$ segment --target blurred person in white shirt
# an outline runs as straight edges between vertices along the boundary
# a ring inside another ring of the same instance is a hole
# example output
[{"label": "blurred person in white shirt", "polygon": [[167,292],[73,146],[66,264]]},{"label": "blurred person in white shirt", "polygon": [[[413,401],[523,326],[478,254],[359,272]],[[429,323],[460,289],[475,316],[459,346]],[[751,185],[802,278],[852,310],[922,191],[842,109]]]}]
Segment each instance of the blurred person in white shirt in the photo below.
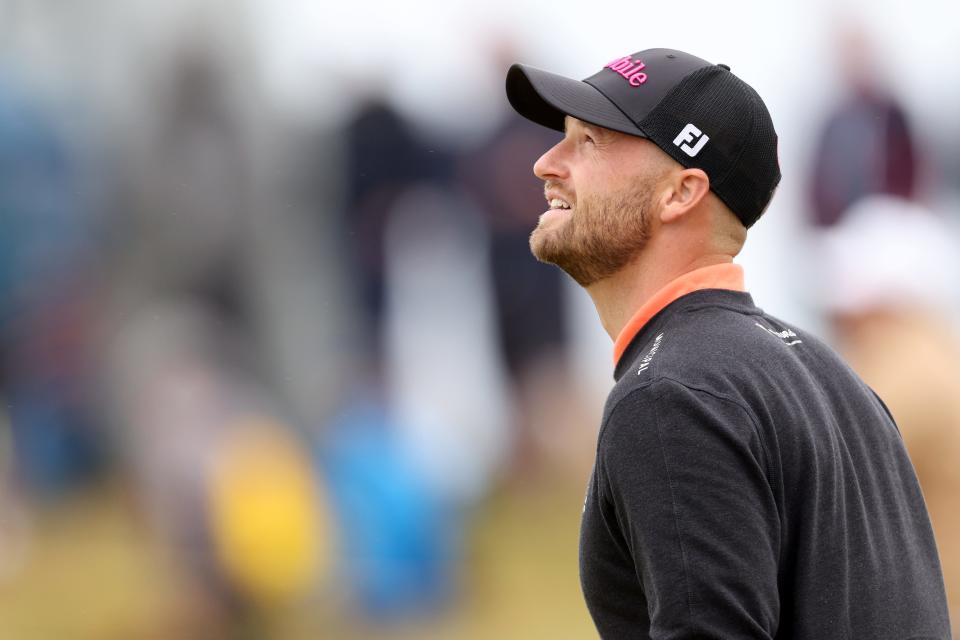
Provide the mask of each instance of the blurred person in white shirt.
[{"label": "blurred person in white shirt", "polygon": [[956,497],[960,491],[960,339],[953,315],[960,288],[960,262],[957,257],[958,236],[943,219],[919,204],[889,196],[872,196],[858,201],[844,214],[842,223],[821,235],[823,254],[823,301],[840,350],[851,365],[887,403],[899,427],[921,484],[937,540],[954,629],[960,619],[960,512],[956,507]]}]

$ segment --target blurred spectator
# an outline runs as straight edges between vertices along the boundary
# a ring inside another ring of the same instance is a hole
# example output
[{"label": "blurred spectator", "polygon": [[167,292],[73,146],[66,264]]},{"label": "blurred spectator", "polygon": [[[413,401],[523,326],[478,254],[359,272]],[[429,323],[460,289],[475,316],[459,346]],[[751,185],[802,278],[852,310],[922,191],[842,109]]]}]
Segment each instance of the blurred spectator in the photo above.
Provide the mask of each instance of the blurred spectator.
[{"label": "blurred spectator", "polygon": [[375,399],[358,392],[330,427],[330,435],[320,453],[330,486],[342,544],[337,564],[336,599],[346,601],[355,612],[379,622],[395,622],[436,611],[448,604],[453,597],[458,531],[435,492],[423,480],[423,475],[403,449],[397,436],[398,426]]},{"label": "blurred spectator", "polygon": [[547,208],[541,181],[532,172],[532,162],[557,141],[557,135],[510,113],[498,129],[478,148],[463,160],[461,179],[470,196],[480,205],[490,229],[490,261],[501,350],[510,375],[515,379],[522,376],[536,360],[561,348],[565,337],[560,271],[550,265],[538,263],[530,254],[529,236],[539,214]]},{"label": "blurred spectator", "polygon": [[487,234],[482,218],[468,200],[452,189],[423,186],[403,193],[391,213],[385,236],[387,276],[386,365],[390,410],[396,422],[394,434],[410,462],[444,504],[462,507],[483,498],[499,474],[513,444],[505,413],[506,396],[497,353],[486,249]]},{"label": "blurred spectator", "polygon": [[899,427],[921,483],[940,552],[953,625],[960,624],[960,514],[955,505],[960,489],[960,370],[960,338],[950,317],[960,285],[960,262],[957,257],[958,236],[939,218],[919,205],[882,195],[863,199],[844,214],[844,221],[824,236],[824,298],[840,348],[855,369],[888,406]]},{"label": "blurred spectator", "polygon": [[[320,449],[344,541],[342,570],[350,600],[363,615],[381,621],[393,621],[431,612],[449,604],[461,559],[462,509],[485,494],[506,448],[495,371],[485,339],[489,309],[483,250],[486,236],[475,212],[451,189],[451,153],[430,146],[387,100],[377,97],[364,101],[345,129],[345,208],[339,227],[346,244],[347,274],[354,286],[359,341],[354,350],[361,374],[343,401],[341,416],[328,426]],[[465,371],[455,372],[451,353],[470,362]]]},{"label": "blurred spectator", "polygon": [[[360,295],[361,345],[355,350],[367,359],[367,378],[358,381],[340,418],[333,423],[324,456],[341,523],[345,548],[345,580],[361,612],[379,620],[394,620],[437,610],[452,603],[461,560],[463,511],[487,493],[509,447],[502,411],[503,395],[492,345],[491,305],[486,257],[486,227],[474,207],[453,185],[453,155],[426,142],[387,100],[376,98],[364,101],[346,129],[346,206],[342,227],[348,244],[352,278]],[[470,364],[458,369],[454,359]]]},{"label": "blurred spectator", "polygon": [[146,514],[151,530],[182,568],[184,597],[178,612],[192,637],[270,637],[271,618],[304,595],[329,555],[328,526],[316,488],[313,458],[276,399],[278,382],[269,379],[255,326],[258,317],[251,301],[255,263],[252,217],[259,200],[260,179],[246,103],[237,102],[233,60],[227,51],[195,34],[146,77],[145,90],[154,94],[153,109],[138,114],[137,135],[121,141],[120,196],[114,222],[115,251],[109,320],[104,333],[103,398],[122,450],[137,504]]},{"label": "blurred spectator", "polygon": [[382,98],[372,98],[362,104],[345,129],[345,160],[346,204],[342,226],[348,246],[349,271],[360,297],[358,301],[363,340],[358,352],[365,353],[376,372],[381,356],[382,323],[384,308],[384,232],[390,212],[399,196],[415,185],[426,182],[437,184],[446,181],[449,163],[447,155],[425,146],[407,123],[389,102]]},{"label": "blurred spectator", "polygon": [[[590,420],[577,410],[581,398],[572,382],[567,365],[569,333],[562,271],[536,261],[530,254],[529,237],[539,215],[547,209],[542,183],[532,172],[533,161],[558,141],[560,135],[536,126],[510,111],[503,112],[499,126],[483,141],[461,159],[458,176],[464,190],[480,208],[489,230],[489,259],[499,351],[505,365],[508,385],[512,397],[513,470],[523,476],[537,473],[550,461],[564,466],[592,450]],[[500,79],[508,61],[516,60],[509,40],[494,40],[491,59]]]},{"label": "blurred spectator", "polygon": [[94,302],[98,286],[92,257],[96,248],[94,222],[81,188],[79,162],[61,125],[51,110],[0,69],[0,392],[7,400],[13,430],[18,469],[28,488],[55,496],[90,477],[101,465],[104,455],[103,436],[95,424],[87,382],[90,364],[87,343],[97,308]]},{"label": "blurred spectator", "polygon": [[871,194],[888,194],[908,198],[913,197],[917,178],[918,160],[912,134],[905,112],[896,99],[882,86],[876,70],[881,68],[864,31],[857,26],[849,25],[837,35],[838,58],[848,94],[829,116],[821,131],[814,159],[809,195],[812,206],[812,221],[815,226],[828,227],[837,223],[846,209],[861,197]]},{"label": "blurred spectator", "polygon": [[316,568],[329,563],[321,554],[331,552],[313,477],[311,459],[272,406],[268,392],[250,375],[242,340],[228,326],[198,304],[183,300],[154,303],[129,317],[126,324],[119,327],[107,362],[114,421],[124,426],[122,445],[137,497],[157,538],[186,569],[184,612],[192,633],[206,637],[220,637],[233,629],[266,625],[272,611],[285,606],[313,585]]},{"label": "blurred spectator", "polygon": [[204,299],[225,322],[248,329],[246,265],[250,241],[250,207],[254,196],[247,123],[233,95],[226,55],[197,35],[172,53],[168,62],[146,77],[143,90],[156,96],[151,111],[138,114],[138,125],[127,140],[120,141],[119,202],[114,215],[114,234],[118,241],[116,262],[113,266],[116,312],[121,316],[156,297],[188,295]]}]

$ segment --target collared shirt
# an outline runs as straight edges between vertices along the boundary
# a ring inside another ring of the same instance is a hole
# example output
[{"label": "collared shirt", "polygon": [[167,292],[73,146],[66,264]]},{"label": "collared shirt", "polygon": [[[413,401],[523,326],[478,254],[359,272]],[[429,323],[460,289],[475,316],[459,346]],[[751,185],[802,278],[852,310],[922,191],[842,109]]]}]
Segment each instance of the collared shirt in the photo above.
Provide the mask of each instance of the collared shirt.
[{"label": "collared shirt", "polygon": [[[834,352],[811,335],[762,312],[734,281],[722,278],[728,288],[702,288],[699,277],[691,274],[670,285],[640,309],[617,340],[616,383],[606,403],[582,519],[580,552],[581,582],[588,608],[603,638],[790,638],[794,640],[950,638],[946,601],[936,548],[921,491],[894,421],[881,401]],[[728,265],[705,274],[734,274]]]},{"label": "collared shirt", "polygon": [[671,302],[689,293],[706,289],[721,289],[739,291],[745,291],[743,269],[739,264],[723,263],[700,268],[686,273],[673,280],[659,290],[636,311],[621,331],[614,344],[614,367],[618,363],[623,353],[646,323]]}]

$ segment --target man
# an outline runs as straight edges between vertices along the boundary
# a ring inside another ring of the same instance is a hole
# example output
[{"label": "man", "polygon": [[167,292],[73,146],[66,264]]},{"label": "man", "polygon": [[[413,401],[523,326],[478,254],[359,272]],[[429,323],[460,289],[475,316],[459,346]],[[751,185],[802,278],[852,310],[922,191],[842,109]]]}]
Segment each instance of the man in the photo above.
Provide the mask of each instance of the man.
[{"label": "man", "polygon": [[950,638],[943,583],[931,527],[917,480],[894,422],[880,399],[829,349],[812,336],[761,311],[743,289],[743,270],[732,262],[746,240],[747,230],[764,212],[780,179],[774,127],[759,94],[726,68],[676,50],[650,49],[616,59],[582,82],[521,65],[510,67],[506,94],[517,112],[566,136],[535,163],[549,206],[529,239],[535,257],[565,269],[592,296],[603,326],[614,341],[615,384],[606,404],[581,524],[581,581],[588,607],[603,638],[718,638],[865,639]]}]

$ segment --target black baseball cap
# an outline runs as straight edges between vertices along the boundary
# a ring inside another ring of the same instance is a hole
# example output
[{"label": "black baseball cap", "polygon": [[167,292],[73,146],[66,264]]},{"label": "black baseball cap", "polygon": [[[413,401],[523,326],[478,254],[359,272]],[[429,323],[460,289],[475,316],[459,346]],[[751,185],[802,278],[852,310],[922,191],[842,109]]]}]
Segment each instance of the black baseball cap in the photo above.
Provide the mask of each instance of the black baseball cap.
[{"label": "black baseball cap", "polygon": [[648,139],[686,168],[701,168],[709,177],[712,190],[748,228],[760,217],[768,205],[781,178],[777,150],[777,136],[767,108],[756,91],[722,64],[713,64],[693,55],[673,49],[656,48],[641,51],[612,60],[594,75],[579,81],[525,65],[515,64],[510,67],[506,80],[507,97],[514,109],[529,120],[558,131],[564,131],[564,116],[569,115],[588,123]]}]

